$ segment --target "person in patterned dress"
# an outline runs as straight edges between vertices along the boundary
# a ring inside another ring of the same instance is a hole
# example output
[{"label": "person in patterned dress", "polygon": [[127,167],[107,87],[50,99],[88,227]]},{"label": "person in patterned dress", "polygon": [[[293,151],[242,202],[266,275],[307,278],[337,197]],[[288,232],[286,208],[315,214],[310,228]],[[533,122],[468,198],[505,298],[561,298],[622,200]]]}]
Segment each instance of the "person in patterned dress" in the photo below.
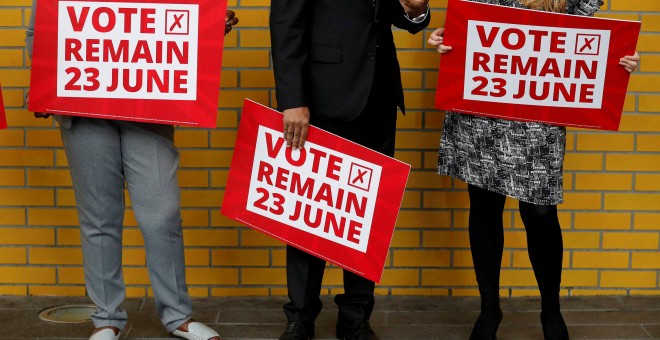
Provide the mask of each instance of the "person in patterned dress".
[{"label": "person in patterned dress", "polygon": [[[438,173],[455,177],[467,183],[470,201],[469,224],[469,233],[472,256],[481,299],[481,312],[473,328],[470,339],[494,339],[502,317],[499,301],[500,268],[503,250],[503,228],[502,215],[507,195],[519,200],[519,211],[526,230],[529,255],[542,298],[541,322],[545,339],[568,339],[568,331],[560,311],[559,297],[562,267],[563,243],[556,205],[563,202],[562,171],[566,140],[566,127],[534,122],[526,122],[489,118],[452,112],[446,113],[439,153]],[[587,16],[593,15],[604,3],[600,0],[471,0],[479,2],[521,8],[526,8]],[[428,42],[442,54],[451,51],[451,47],[443,44],[443,28],[439,28],[430,35]],[[620,59],[620,64],[631,73],[636,69],[639,58],[639,53]]]}]

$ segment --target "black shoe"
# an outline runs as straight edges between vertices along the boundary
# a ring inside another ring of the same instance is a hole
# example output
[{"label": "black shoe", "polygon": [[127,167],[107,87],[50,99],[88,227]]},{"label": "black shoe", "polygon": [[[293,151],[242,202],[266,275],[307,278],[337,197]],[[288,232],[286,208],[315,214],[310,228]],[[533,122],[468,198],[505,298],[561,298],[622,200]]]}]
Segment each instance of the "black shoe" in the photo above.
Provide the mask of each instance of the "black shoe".
[{"label": "black shoe", "polygon": [[379,339],[371,328],[368,320],[361,319],[350,322],[338,322],[336,329],[336,335],[337,339],[346,340],[379,340]]},{"label": "black shoe", "polygon": [[569,336],[566,324],[560,312],[558,311],[541,311],[541,321],[544,337],[545,340],[568,340]]},{"label": "black shoe", "polygon": [[503,316],[501,310],[497,309],[498,310],[482,310],[473,328],[469,340],[492,340],[496,339],[496,334]]},{"label": "black shoe", "polygon": [[292,321],[288,323],[286,328],[279,338],[279,340],[308,340],[313,338],[314,334],[314,329],[313,325],[309,325],[306,327],[302,322],[296,321]]}]

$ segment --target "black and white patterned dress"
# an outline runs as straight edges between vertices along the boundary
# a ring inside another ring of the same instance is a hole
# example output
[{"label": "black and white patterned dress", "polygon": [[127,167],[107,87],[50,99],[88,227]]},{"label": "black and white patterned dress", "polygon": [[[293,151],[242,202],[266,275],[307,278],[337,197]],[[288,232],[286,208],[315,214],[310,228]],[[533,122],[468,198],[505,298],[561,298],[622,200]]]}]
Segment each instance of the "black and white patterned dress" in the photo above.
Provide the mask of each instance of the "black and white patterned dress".
[{"label": "black and white patterned dress", "polygon": [[[563,202],[563,176],[562,171],[566,140],[566,128],[540,123],[514,121],[482,117],[452,112],[447,112],[445,119],[439,154],[438,173],[452,176],[476,186],[530,203],[542,205],[555,205]],[[603,0],[567,0],[567,13],[579,15],[591,16],[603,5]],[[477,2],[524,8],[518,0],[471,0]]]}]

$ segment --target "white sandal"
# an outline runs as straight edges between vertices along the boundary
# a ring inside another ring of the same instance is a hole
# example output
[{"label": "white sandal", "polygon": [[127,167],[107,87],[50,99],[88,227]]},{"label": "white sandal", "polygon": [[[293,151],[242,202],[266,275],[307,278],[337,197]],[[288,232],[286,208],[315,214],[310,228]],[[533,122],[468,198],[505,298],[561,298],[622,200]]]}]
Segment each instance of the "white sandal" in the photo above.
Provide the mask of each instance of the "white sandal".
[{"label": "white sandal", "polygon": [[111,328],[105,328],[91,335],[92,336],[88,339],[91,340],[119,340],[121,334],[121,330],[115,336],[114,330]]},{"label": "white sandal", "polygon": [[193,321],[188,324],[188,330],[187,332],[177,329],[172,332],[172,334],[185,339],[192,340],[207,340],[216,337],[220,337],[220,335],[214,330],[204,324],[199,322]]}]

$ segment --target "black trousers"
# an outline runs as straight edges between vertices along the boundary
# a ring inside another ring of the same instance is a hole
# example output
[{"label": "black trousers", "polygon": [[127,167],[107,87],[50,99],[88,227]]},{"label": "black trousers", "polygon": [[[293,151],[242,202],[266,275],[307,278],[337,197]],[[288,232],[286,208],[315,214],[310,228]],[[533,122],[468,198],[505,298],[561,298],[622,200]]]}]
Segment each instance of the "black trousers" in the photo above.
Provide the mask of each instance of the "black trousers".
[{"label": "black trousers", "polygon": [[[389,156],[393,156],[394,148],[397,112],[397,108],[392,96],[388,94],[388,89],[383,85],[389,83],[378,78],[387,73],[377,72],[376,79],[366,106],[360,115],[352,121],[346,122],[316,117],[311,111],[311,124],[332,133]],[[322,304],[319,298],[324,271],[326,265],[325,261],[291,246],[287,246],[287,285],[290,302],[284,305],[284,311],[289,321],[299,321],[306,325],[312,325],[322,308]],[[369,319],[374,305],[374,291],[375,283],[354,273],[343,270],[344,293],[336,295],[335,302],[339,308],[339,313],[338,317],[340,321],[347,321],[359,319]]]}]

